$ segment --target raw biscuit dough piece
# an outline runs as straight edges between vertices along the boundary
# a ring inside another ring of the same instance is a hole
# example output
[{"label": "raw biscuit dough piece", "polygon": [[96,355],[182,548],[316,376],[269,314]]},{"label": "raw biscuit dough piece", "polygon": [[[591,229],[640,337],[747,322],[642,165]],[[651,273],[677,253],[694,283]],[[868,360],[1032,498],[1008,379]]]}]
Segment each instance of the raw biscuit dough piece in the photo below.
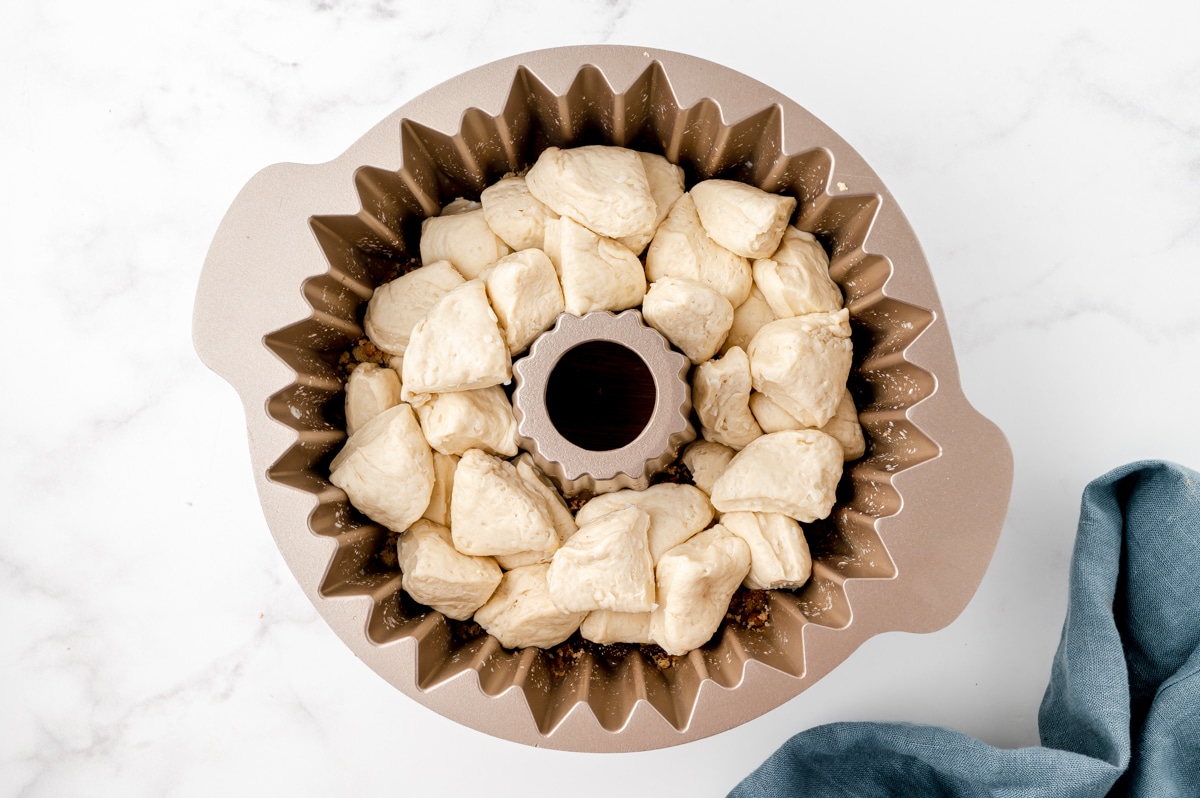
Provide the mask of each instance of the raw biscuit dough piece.
[{"label": "raw biscuit dough piece", "polygon": [[650,626],[651,612],[624,613],[607,610],[599,610],[589,613],[582,623],[579,629],[581,636],[585,639],[604,645],[617,643],[648,644],[652,642],[650,635]]},{"label": "raw biscuit dough piece", "polygon": [[402,356],[406,351],[413,328],[437,301],[465,282],[462,277],[448,260],[431,262],[377,288],[368,303],[364,323],[367,336],[380,348],[393,355]]},{"label": "raw biscuit dough piece", "polygon": [[557,535],[545,500],[522,479],[513,464],[477,449],[472,449],[463,454],[455,473],[454,490],[451,498],[452,538],[456,549],[465,554],[480,555],[505,555],[523,552],[551,550],[558,543]]},{"label": "raw biscuit dough piece", "polygon": [[351,373],[346,386],[345,407],[348,434],[352,435],[376,415],[400,402],[401,386],[398,374],[390,368],[379,366],[373,363],[365,362],[358,365]]},{"label": "raw biscuit dough piece", "polygon": [[489,557],[475,557],[459,553],[452,544],[450,531],[444,526],[423,519],[417,521],[400,537],[398,545],[399,563],[402,575],[401,586],[413,599],[434,609],[455,620],[467,620],[489,599],[500,583],[502,576],[499,566]]},{"label": "raw biscuit dough piece", "polygon": [[505,572],[499,587],[485,605],[475,613],[474,620],[506,648],[515,649],[527,647],[551,648],[567,639],[580,625],[587,613],[564,613],[555,606],[550,597],[546,577],[549,564],[534,564]]},{"label": "raw biscuit dough piece", "polygon": [[433,489],[434,475],[431,450],[422,434],[414,412],[408,404],[401,403],[378,414],[352,436],[331,463],[330,482],[345,491],[353,506],[375,521],[397,532],[403,532],[425,512]]},{"label": "raw biscuit dough piece", "polygon": [[511,175],[503,178],[482,191],[481,199],[484,216],[490,228],[515,252],[533,248],[543,249],[544,227],[546,220],[557,219],[559,215],[531,194],[524,177]]},{"label": "raw biscuit dough piece", "polygon": [[848,389],[844,394],[833,417],[820,430],[835,438],[843,447],[845,461],[851,461],[862,457],[866,449],[865,437],[851,393]]},{"label": "raw biscuit dough piece", "polygon": [[747,299],[734,310],[733,321],[727,337],[720,350],[722,354],[736,346],[745,350],[754,336],[765,325],[775,320],[775,316],[766,300],[757,286],[753,286]]},{"label": "raw biscuit dough piece", "polygon": [[[845,461],[855,460],[865,454],[865,440],[851,393],[845,391],[834,415],[820,430],[832,436],[842,445]],[[766,395],[755,391],[750,398],[750,408],[765,433],[806,428],[802,424]]]},{"label": "raw biscuit dough piece", "polygon": [[785,430],[792,430],[805,428],[806,427],[765,394],[756,391],[751,394],[749,402],[750,409],[763,431],[768,434]]},{"label": "raw biscuit dough piece", "polygon": [[754,186],[735,181],[711,179],[697,183],[691,191],[702,225],[709,236],[723,247],[746,258],[766,258],[777,249],[797,203],[795,198],[766,192]]},{"label": "raw biscuit dough piece", "polygon": [[827,517],[834,503],[837,485],[842,473],[843,453],[841,445],[832,437],[814,428],[776,432],[758,438],[735,456],[713,486],[711,501],[720,513],[743,512],[781,513],[804,523]]},{"label": "raw biscuit dough piece", "polygon": [[541,249],[525,249],[502,258],[482,274],[492,309],[496,314],[510,353],[514,355],[524,350],[539,335],[551,326],[555,320],[565,309],[564,299],[554,265]]},{"label": "raw biscuit dough piece", "polygon": [[703,438],[740,450],[762,434],[762,430],[750,410],[751,378],[750,362],[745,352],[737,347],[729,349],[719,360],[711,360],[701,364],[694,370],[692,383],[694,408],[701,423]]},{"label": "raw biscuit dough piece", "polygon": [[435,451],[431,454],[433,458],[434,484],[429,503],[422,517],[435,523],[449,528],[451,524],[450,504],[453,491],[454,474],[459,460],[458,456],[446,455]]},{"label": "raw biscuit dough piece", "polygon": [[664,156],[639,151],[656,207],[656,214],[653,228],[642,235],[621,237],[618,240],[636,254],[640,256],[652,239],[656,229],[666,217],[673,205],[684,192],[685,188],[683,169],[669,162]]},{"label": "raw biscuit dough piece", "polygon": [[652,282],[670,276],[694,280],[712,287],[728,299],[735,309],[745,301],[752,287],[752,273],[749,261],[716,243],[704,231],[691,194],[684,194],[675,202],[667,216],[659,226],[646,253],[646,275]]},{"label": "raw biscuit dough piece", "polygon": [[482,281],[472,279],[450,292],[436,302],[414,328],[404,359],[402,377],[402,394],[407,401],[417,395],[476,389],[506,383],[511,377],[511,359],[495,314],[488,303],[486,289]]},{"label": "raw biscuit dough piece", "polygon": [[511,251],[501,238],[494,233],[486,221],[482,208],[425,219],[422,223],[420,242],[420,256],[423,263],[430,263],[440,260],[449,260],[466,280],[474,279],[487,267]]},{"label": "raw biscuit dough piece", "polygon": [[822,427],[834,414],[842,398],[852,363],[853,353],[847,310],[834,313],[813,313],[775,321],[763,327],[751,342],[748,351],[754,389],[766,394],[789,414],[808,427]]},{"label": "raw biscuit dough piece", "polygon": [[682,460],[691,473],[694,484],[707,495],[711,495],[712,486],[736,453],[734,449],[716,442],[704,440],[698,440],[689,445],[682,454]]},{"label": "raw biscuit dough piece", "polygon": [[593,145],[567,149],[548,147],[526,174],[526,185],[534,196],[561,216],[568,216],[599,235],[614,239],[652,234],[657,219],[657,208],[641,157],[637,152],[625,148],[600,145]]},{"label": "raw biscuit dough piece", "polygon": [[743,583],[748,588],[756,590],[798,587],[806,582],[811,575],[812,563],[809,547],[799,524],[793,518],[777,513],[732,512],[721,515],[721,524],[744,541],[749,547],[751,558],[750,570]]},{"label": "raw biscuit dough piece", "polygon": [[440,216],[449,216],[459,214],[482,208],[482,203],[459,197],[444,206],[438,214]]},{"label": "raw biscuit dough piece", "polygon": [[768,258],[756,260],[752,268],[755,282],[777,319],[817,312],[835,312],[843,307],[843,297],[839,288],[829,275],[829,259],[823,248],[813,235],[789,226],[778,249]]},{"label": "raw biscuit dough piece", "polygon": [[416,411],[425,439],[435,451],[448,455],[461,455],[470,449],[478,449],[508,458],[517,455],[516,424],[511,405],[503,389],[498,384],[484,388],[465,391],[431,394],[426,402],[417,407]]},{"label": "raw biscuit dough piece", "polygon": [[685,541],[705,528],[714,516],[713,508],[704,492],[692,485],[669,483],[660,483],[641,491],[626,489],[596,496],[583,505],[574,517],[580,527],[627,506],[633,506],[647,513],[651,519],[648,534],[649,549],[652,558],[656,563],[665,551]]},{"label": "raw biscuit dough piece", "polygon": [[645,320],[685,354],[693,364],[701,363],[713,357],[725,340],[733,321],[733,308],[725,297],[710,287],[695,281],[671,277],[664,277],[652,284],[643,301],[642,312]]},{"label": "raw biscuit dough piece", "polygon": [[549,480],[534,464],[532,458],[528,453],[522,452],[514,461],[518,474],[534,492],[544,498],[557,538],[549,550],[523,552],[516,554],[496,556],[496,560],[505,571],[526,565],[549,562],[557,549],[574,535],[577,529],[576,521],[563,498]]},{"label": "raw biscuit dough piece", "polygon": [[584,525],[554,554],[547,573],[547,581],[552,602],[563,612],[610,610],[621,612],[648,612],[653,608],[655,599],[655,583],[654,566],[647,540],[650,518],[646,512],[633,506],[627,506]]},{"label": "raw biscuit dough piece", "polygon": [[657,608],[652,612],[650,633],[653,640],[669,654],[681,655],[702,645],[712,637],[719,627],[734,593],[749,571],[751,562],[750,552],[747,543],[719,524],[666,552],[656,567]]},{"label": "raw biscuit dough piece", "polygon": [[597,310],[620,311],[640,305],[646,292],[645,274],[639,260],[627,247],[613,240],[601,237],[567,217],[547,222],[545,241],[546,251],[560,280],[566,311],[578,316]]}]

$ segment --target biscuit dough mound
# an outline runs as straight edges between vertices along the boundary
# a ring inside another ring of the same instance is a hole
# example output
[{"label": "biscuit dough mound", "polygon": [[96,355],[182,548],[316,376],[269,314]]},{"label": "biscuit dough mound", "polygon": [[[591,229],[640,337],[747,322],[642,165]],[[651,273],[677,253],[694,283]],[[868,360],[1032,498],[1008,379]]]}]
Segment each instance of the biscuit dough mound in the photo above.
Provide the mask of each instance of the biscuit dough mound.
[{"label": "biscuit dough mound", "polygon": [[464,453],[455,471],[454,490],[451,500],[452,538],[456,549],[465,554],[480,555],[506,555],[529,551],[548,551],[557,546],[558,540],[549,509],[543,497],[524,481],[513,464],[473,448]]},{"label": "biscuit dough mound", "polygon": [[497,555],[495,559],[505,571],[526,565],[549,562],[557,549],[574,535],[577,530],[576,521],[565,501],[548,479],[536,466],[528,453],[522,452],[514,461],[518,474],[532,490],[544,499],[555,534],[555,540],[549,549],[523,552],[507,555]]},{"label": "biscuit dough mound", "polygon": [[514,457],[518,451],[516,440],[516,422],[511,405],[502,387],[494,385],[486,388],[465,391],[431,394],[426,402],[416,407],[416,411],[424,436],[434,450],[446,455],[461,455],[471,448],[506,457]]},{"label": "biscuit dough mound", "polygon": [[705,493],[691,484],[660,483],[641,491],[626,489],[596,496],[581,507],[575,517],[576,523],[582,526],[626,506],[636,507],[649,515],[648,543],[652,559],[656,563],[664,552],[685,541],[704,529],[714,517],[714,510]]},{"label": "biscuit dough mound", "polygon": [[555,320],[565,309],[564,298],[554,266],[542,250],[530,248],[504,257],[482,274],[491,306],[497,317],[510,353],[515,355],[526,349],[535,338],[551,326]]},{"label": "biscuit dough mound", "polygon": [[750,293],[745,301],[734,309],[733,321],[727,337],[720,350],[722,354],[736,346],[745,350],[754,336],[765,325],[775,320],[773,312],[757,286],[752,286]]},{"label": "biscuit dough mound", "polygon": [[345,492],[353,505],[373,520],[397,532],[402,532],[421,517],[429,503],[434,481],[433,461],[430,448],[423,436],[412,408],[407,403],[401,403],[378,414],[352,436],[331,463],[330,481]]},{"label": "biscuit dough mound", "polygon": [[375,345],[393,355],[401,356],[405,353],[414,327],[437,301],[466,281],[448,260],[431,262],[377,288],[368,303],[364,323],[366,334]]},{"label": "biscuit dough mound", "polygon": [[745,258],[765,258],[776,250],[797,204],[795,197],[772,194],[751,185],[735,181],[714,179],[697,183],[690,191],[705,231],[716,243]]},{"label": "biscuit dough mound", "polygon": [[636,255],[621,243],[600,236],[569,218],[564,217],[546,224],[546,251],[559,278],[567,312],[579,316],[598,310],[620,311],[640,305],[646,292],[645,273]]},{"label": "biscuit dough mound", "polygon": [[[834,437],[843,447],[845,461],[852,461],[862,456],[865,452],[865,440],[854,402],[849,390],[845,390],[833,417],[819,430]],[[807,428],[766,395],[755,391],[750,398],[750,408],[765,433]]]},{"label": "biscuit dough mound", "polygon": [[350,375],[346,386],[345,411],[348,433],[352,435],[372,418],[384,410],[394,406],[401,401],[401,384],[399,376],[393,369],[368,362],[358,364]]},{"label": "biscuit dough mound", "polygon": [[646,275],[652,282],[667,277],[678,277],[692,280],[708,285],[723,295],[735,309],[742,304],[750,293],[752,282],[751,266],[748,260],[719,245],[708,236],[702,225],[691,194],[685,194],[677,200],[656,232],[646,253]]},{"label": "biscuit dough mound", "polygon": [[657,596],[658,606],[651,614],[650,636],[668,654],[681,655],[704,644],[719,628],[734,592],[749,572],[751,561],[750,552],[746,543],[723,526],[719,524],[666,552],[656,567]]},{"label": "biscuit dough mound", "polygon": [[749,403],[752,382],[750,361],[742,349],[734,347],[718,360],[711,360],[701,364],[694,370],[692,381],[694,408],[701,423],[703,438],[740,450],[762,434],[762,430],[750,410]]},{"label": "biscuit dough mound", "polygon": [[511,359],[496,317],[488,302],[484,282],[472,279],[448,293],[434,304],[423,319],[413,328],[410,342],[403,361],[402,386],[404,398],[411,399],[417,395],[476,389],[507,382],[511,377]]},{"label": "biscuit dough mound", "polygon": [[652,642],[650,631],[651,611],[627,613],[606,610],[597,610],[589,613],[578,630],[583,638],[599,644],[608,645],[616,643],[647,644]]},{"label": "biscuit dough mound", "polygon": [[557,607],[565,612],[608,610],[620,612],[648,612],[653,608],[655,596],[654,563],[646,540],[651,518],[647,513],[633,506],[626,506],[579,527],[575,535],[554,554],[546,576],[551,598]]},{"label": "biscuit dough mound", "polygon": [[656,223],[657,209],[641,156],[635,151],[620,147],[593,145],[567,149],[548,147],[526,174],[526,184],[533,195],[559,215],[569,217],[601,236],[613,239],[651,234]]},{"label": "biscuit dough mound", "polygon": [[842,398],[852,363],[853,351],[847,310],[834,313],[813,313],[775,321],[763,327],[751,342],[748,351],[754,389],[766,394],[786,412],[808,427],[821,427],[832,418]]},{"label": "biscuit dough mound", "polygon": [[418,520],[400,538],[398,544],[398,558],[402,575],[401,586],[413,599],[457,620],[465,620],[471,617],[491,596],[500,583],[502,574],[498,565],[490,557],[474,557],[459,553],[452,544],[449,529],[427,520]]},{"label": "biscuit dough mound", "polygon": [[843,297],[840,289],[829,275],[829,259],[823,248],[813,235],[789,226],[778,249],[768,258],[756,260],[752,268],[755,283],[777,319],[817,312],[834,312],[843,308]]},{"label": "biscuit dough mound", "polygon": [[721,524],[744,541],[749,547],[751,558],[750,570],[744,581],[745,587],[757,590],[800,587],[811,575],[812,563],[809,547],[799,524],[793,518],[777,513],[732,512],[721,515]]},{"label": "biscuit dough mound", "polygon": [[420,256],[423,263],[432,263],[439,260],[449,260],[466,280],[474,279],[487,267],[511,251],[502,239],[492,232],[481,208],[424,219],[422,224],[420,242]]},{"label": "biscuit dough mound", "polygon": [[832,437],[814,428],[771,433],[756,439],[732,459],[727,469],[714,483],[711,500],[715,508],[723,514],[741,511],[784,514],[802,523],[808,523],[828,516],[834,504],[837,484],[842,474],[843,452],[841,445]]},{"label": "biscuit dough mound", "polygon": [[693,364],[701,363],[714,356],[724,341],[733,322],[733,309],[728,300],[714,289],[701,283],[680,278],[664,277],[652,284],[643,301],[642,312],[647,323],[658,331],[686,355]]},{"label": "biscuit dough mound", "polygon": [[451,524],[450,504],[453,491],[454,477],[459,459],[459,456],[447,455],[433,450],[432,455],[433,460],[434,482],[429,502],[421,517],[448,528]]},{"label": "biscuit dough mound", "polygon": [[684,451],[681,459],[692,475],[693,483],[707,495],[711,495],[712,486],[736,453],[735,449],[713,441],[697,440],[688,446]]},{"label": "biscuit dough mound", "polygon": [[481,201],[484,217],[489,227],[515,252],[533,248],[543,249],[544,227],[547,220],[559,218],[557,214],[534,196],[529,190],[524,177],[510,175],[484,189],[481,194]]},{"label": "biscuit dough mound", "polygon": [[535,564],[514,569],[504,573],[500,585],[488,601],[475,614],[474,619],[487,632],[497,638],[502,646],[512,649],[529,647],[550,648],[566,640],[580,625],[587,613],[564,613],[555,606],[550,597],[546,577],[549,564]]}]

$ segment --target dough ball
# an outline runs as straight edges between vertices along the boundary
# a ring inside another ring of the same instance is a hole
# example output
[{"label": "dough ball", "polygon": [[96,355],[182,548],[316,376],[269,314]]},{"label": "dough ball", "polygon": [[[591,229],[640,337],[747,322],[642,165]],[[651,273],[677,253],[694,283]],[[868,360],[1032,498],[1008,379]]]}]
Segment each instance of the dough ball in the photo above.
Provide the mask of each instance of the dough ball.
[{"label": "dough ball", "polygon": [[619,147],[596,145],[565,149],[550,147],[544,151],[525,176],[528,189],[534,196],[561,216],[569,217],[599,235],[614,239],[651,234],[656,224],[657,209],[641,156],[635,151]]},{"label": "dough ball", "polygon": [[586,613],[565,613],[559,610],[550,599],[546,576],[549,564],[537,564],[514,569],[504,573],[499,587],[485,605],[475,613],[474,620],[506,648],[515,649],[529,647],[550,648],[566,640],[579,626]]},{"label": "dough ball", "polygon": [[763,327],[752,341],[748,350],[754,389],[766,394],[789,414],[808,427],[821,427],[832,417],[841,400],[852,364],[853,352],[847,310],[834,313],[813,313],[775,321]]},{"label": "dough ball", "polygon": [[639,151],[656,207],[656,213],[653,228],[641,235],[623,237],[617,240],[639,256],[652,239],[654,232],[666,217],[670,209],[684,192],[684,174],[681,168],[667,161],[665,157]]},{"label": "dough ball", "polygon": [[432,455],[409,404],[401,403],[378,414],[352,436],[331,463],[330,482],[345,491],[353,506],[375,521],[397,532],[403,532],[424,513],[432,493],[434,477]]},{"label": "dough ball", "polygon": [[708,285],[726,297],[734,308],[742,304],[749,294],[752,284],[752,274],[749,261],[719,245],[707,235],[701,223],[691,194],[684,194],[675,202],[665,220],[660,224],[646,253],[646,275],[652,282],[667,277],[678,277],[692,280]]},{"label": "dough ball", "polygon": [[434,450],[446,455],[461,455],[471,448],[506,457],[515,456],[518,451],[516,440],[516,423],[511,405],[503,389],[497,385],[475,390],[430,394],[428,401],[415,409],[426,439]]},{"label": "dough ball", "polygon": [[658,607],[652,612],[650,633],[653,640],[669,654],[681,655],[704,644],[714,635],[724,617],[733,594],[750,570],[750,552],[745,542],[719,524],[666,552],[656,566],[656,584]]},{"label": "dough ball", "polygon": [[388,353],[398,356],[405,354],[413,328],[436,302],[465,281],[449,261],[431,262],[377,288],[368,303],[363,327],[371,341]]},{"label": "dough ball", "polygon": [[651,644],[650,630],[651,612],[634,612],[626,613],[607,610],[597,610],[588,614],[579,628],[582,638],[604,645],[608,645],[616,643]]},{"label": "dough ball", "polygon": [[656,563],[664,552],[685,541],[704,529],[711,521],[714,515],[713,507],[704,493],[693,485],[662,483],[641,491],[626,489],[596,496],[583,505],[575,516],[576,523],[582,526],[627,506],[635,507],[649,514],[648,543],[652,559]]},{"label": "dough ball", "polygon": [[756,260],[752,268],[755,282],[776,318],[784,318],[817,312],[834,312],[843,308],[843,298],[840,289],[829,276],[829,260],[823,248],[813,235],[789,226],[778,249],[768,258]]},{"label": "dough ball", "polygon": [[453,494],[451,498],[452,538],[456,549],[465,554],[480,555],[505,555],[531,551],[549,551],[558,546],[558,540],[549,509],[543,497],[524,481],[513,464],[473,448],[462,455],[455,473]]},{"label": "dough ball", "polygon": [[489,227],[515,252],[532,248],[543,248],[544,227],[546,220],[558,218],[558,214],[532,195],[527,186],[525,178],[520,176],[507,176],[482,191],[481,200],[484,217]]},{"label": "dough ball", "polygon": [[653,608],[655,596],[654,567],[647,541],[650,518],[647,513],[633,506],[627,506],[581,526],[572,538],[554,553],[547,575],[547,580],[551,598],[557,607],[565,612],[589,611],[606,609],[621,612],[648,612]]},{"label": "dough ball", "polygon": [[507,382],[511,377],[511,359],[495,314],[488,303],[485,286],[482,281],[473,280],[463,284],[437,301],[414,329],[403,363],[402,390],[406,400],[416,395],[476,389]]},{"label": "dough ball", "polygon": [[765,325],[775,320],[775,316],[757,286],[753,286],[746,300],[734,310],[733,321],[727,337],[720,350],[722,354],[736,346],[745,350],[754,336]]},{"label": "dough ball", "polygon": [[697,183],[691,191],[702,225],[709,236],[720,245],[744,258],[763,258],[772,254],[777,248],[797,203],[795,198],[766,192],[754,186],[735,181],[713,179]]},{"label": "dough ball", "polygon": [[749,547],[751,558],[750,570],[744,581],[745,587],[756,590],[799,587],[807,581],[811,575],[812,563],[809,547],[798,522],[788,516],[776,513],[733,512],[721,515],[721,524],[744,541]]},{"label": "dough ball", "polygon": [[691,473],[694,484],[707,495],[711,495],[712,486],[736,453],[734,449],[716,442],[705,440],[700,440],[692,443],[683,451],[682,460]]},{"label": "dough ball", "polygon": [[716,353],[725,339],[733,321],[733,309],[728,300],[714,289],[700,283],[680,278],[665,277],[652,284],[644,298],[642,312],[646,321],[686,355],[693,364],[704,362]]},{"label": "dough ball", "polygon": [[346,386],[345,409],[347,424],[347,432],[352,435],[372,418],[384,410],[394,406],[401,401],[401,385],[399,375],[390,368],[379,366],[373,363],[360,363],[351,373]]},{"label": "dough ball", "polygon": [[841,445],[829,435],[814,429],[773,432],[758,438],[735,456],[713,486],[711,501],[721,514],[741,511],[783,514],[803,523],[827,517],[835,501],[837,485],[842,473],[843,453]]},{"label": "dough ball", "polygon": [[420,242],[420,255],[422,262],[426,264],[441,260],[450,261],[459,273],[468,280],[474,279],[487,267],[511,251],[501,238],[496,235],[488,225],[482,208],[425,219],[422,223]]},{"label": "dough ball", "polygon": [[501,581],[502,574],[500,568],[491,558],[463,555],[453,547],[449,529],[424,519],[416,522],[400,537],[398,545],[399,563],[402,574],[401,587],[415,600],[430,607],[455,620],[467,620],[489,599]]},{"label": "dough ball", "polygon": [[429,503],[421,517],[448,528],[451,524],[450,504],[453,492],[454,475],[460,457],[452,455],[446,455],[434,450],[432,454],[433,460],[434,482]]},{"label": "dough ball", "polygon": [[762,431],[750,410],[751,377],[750,362],[745,352],[735,346],[718,360],[711,360],[697,366],[693,373],[692,386],[693,405],[701,424],[701,431],[704,438],[739,450],[761,435]]},{"label": "dough ball", "polygon": [[646,291],[645,273],[639,260],[628,248],[613,240],[601,237],[566,216],[546,224],[546,252],[553,264],[560,280],[566,311],[578,316],[599,310],[621,311],[641,304]]},{"label": "dough ball", "polygon": [[561,495],[546,476],[534,464],[532,458],[528,453],[522,452],[514,461],[518,474],[532,490],[544,499],[555,534],[555,541],[550,549],[524,552],[507,555],[497,555],[496,560],[504,570],[511,570],[518,567],[550,561],[554,553],[559,547],[573,536],[577,529],[576,521]]},{"label": "dough ball", "polygon": [[550,327],[566,307],[554,265],[541,249],[525,249],[502,258],[482,275],[492,309],[496,314],[510,353],[515,355],[526,349],[535,338]]}]

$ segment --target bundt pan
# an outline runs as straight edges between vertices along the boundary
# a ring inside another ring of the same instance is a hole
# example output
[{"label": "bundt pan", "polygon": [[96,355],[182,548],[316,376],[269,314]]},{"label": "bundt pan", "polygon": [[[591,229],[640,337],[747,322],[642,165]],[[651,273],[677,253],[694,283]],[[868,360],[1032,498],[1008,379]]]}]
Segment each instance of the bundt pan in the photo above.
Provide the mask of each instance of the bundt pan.
[{"label": "bundt pan", "polygon": [[[340,157],[323,165],[276,164],[256,175],[237,197],[215,236],[201,278],[195,309],[194,342],[204,361],[233,385],[244,401],[255,477],[268,524],[287,563],[311,601],[345,643],[382,677],[429,708],[479,731],[526,744],[578,751],[644,751],[702,738],[751,720],[800,693],[849,656],[863,641],[882,631],[930,632],[958,616],[982,579],[998,538],[1011,487],[1012,454],[1001,432],[972,408],[962,395],[949,335],[927,263],[911,228],[881,181],[845,141],[794,102],[744,75],[710,62],[670,52],[615,46],[584,46],[533,52],[471,70],[415,98],[377,125]],[[507,650],[486,634],[463,635],[442,616],[400,595],[400,572],[384,564],[385,530],[354,511],[328,479],[328,463],[344,440],[343,381],[336,358],[362,336],[361,316],[374,287],[413,264],[421,219],[457,197],[476,198],[487,184],[531,164],[544,147],[611,143],[662,154],[685,169],[689,184],[709,176],[734,179],[798,197],[796,225],[817,235],[831,255],[831,271],[850,308],[855,356],[850,384],[868,440],[867,454],[846,469],[831,518],[806,528],[814,558],[813,577],[801,590],[771,592],[767,626],[753,630],[727,624],[705,645],[663,669],[635,647],[611,657],[585,652],[565,668],[539,649]]]}]

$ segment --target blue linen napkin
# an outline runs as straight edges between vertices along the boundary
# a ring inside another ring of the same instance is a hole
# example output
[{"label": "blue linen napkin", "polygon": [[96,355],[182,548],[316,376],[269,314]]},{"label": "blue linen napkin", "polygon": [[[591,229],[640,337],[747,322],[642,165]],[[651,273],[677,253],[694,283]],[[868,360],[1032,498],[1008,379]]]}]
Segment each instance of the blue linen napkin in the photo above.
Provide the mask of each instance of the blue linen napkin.
[{"label": "blue linen napkin", "polygon": [[949,729],[896,723],[840,723],[817,727],[793,737],[730,793],[730,798],[817,796],[1052,796],[1056,798],[1200,796],[1200,474],[1173,463],[1146,460],[1120,467],[1095,480],[1085,488],[1071,571],[1068,613],[1039,716],[1042,746],[1003,751]]}]

